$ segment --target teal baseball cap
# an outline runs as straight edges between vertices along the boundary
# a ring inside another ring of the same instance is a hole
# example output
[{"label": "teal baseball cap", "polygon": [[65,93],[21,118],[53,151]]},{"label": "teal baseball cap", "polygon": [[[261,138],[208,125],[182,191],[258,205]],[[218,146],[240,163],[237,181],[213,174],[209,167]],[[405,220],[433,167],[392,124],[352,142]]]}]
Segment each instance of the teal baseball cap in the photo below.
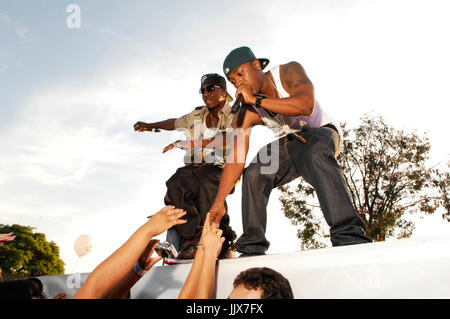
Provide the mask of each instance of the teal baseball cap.
[{"label": "teal baseball cap", "polygon": [[[250,62],[257,59],[253,52],[249,47],[244,46],[235,49],[230,52],[225,59],[223,65],[223,70],[224,74],[228,77],[233,71],[241,65],[245,63]],[[263,58],[258,59],[260,62],[262,70],[270,63],[269,59]]]}]

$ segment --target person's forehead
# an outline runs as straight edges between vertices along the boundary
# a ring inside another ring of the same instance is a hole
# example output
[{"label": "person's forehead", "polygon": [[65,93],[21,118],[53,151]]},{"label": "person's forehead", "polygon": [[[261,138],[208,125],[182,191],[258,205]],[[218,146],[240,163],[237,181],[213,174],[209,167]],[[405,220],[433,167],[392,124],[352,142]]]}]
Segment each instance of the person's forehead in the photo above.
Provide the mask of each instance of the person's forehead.
[{"label": "person's forehead", "polygon": [[259,289],[250,289],[246,288],[243,284],[240,284],[233,289],[229,296],[230,299],[261,299],[262,295],[262,291]]},{"label": "person's forehead", "polygon": [[228,77],[230,79],[236,77],[238,73],[239,73],[243,71],[247,71],[247,72],[252,70],[252,61],[248,62],[247,62],[243,64],[242,64],[235,69]]}]

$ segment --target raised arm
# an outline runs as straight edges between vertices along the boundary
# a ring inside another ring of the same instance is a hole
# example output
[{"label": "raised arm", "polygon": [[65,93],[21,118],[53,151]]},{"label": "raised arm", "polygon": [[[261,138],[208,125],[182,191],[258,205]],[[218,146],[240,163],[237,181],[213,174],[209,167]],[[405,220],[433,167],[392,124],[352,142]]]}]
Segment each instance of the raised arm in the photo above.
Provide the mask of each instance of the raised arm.
[{"label": "raised arm", "polygon": [[201,244],[200,250],[203,250],[204,257],[203,258],[202,272],[200,273],[199,284],[196,296],[196,299],[208,299],[212,297],[216,271],[216,262],[222,246],[225,239],[222,235],[223,231],[217,227],[218,225],[211,223],[208,215],[208,219],[205,223],[206,230],[203,238],[200,244]]},{"label": "raised arm", "polygon": [[244,169],[249,147],[251,128],[255,125],[261,124],[262,121],[258,114],[252,111],[248,110],[244,117],[242,127],[238,128],[235,126],[234,142],[232,143],[230,153],[227,157],[225,166],[223,170],[217,194],[214,202],[210,210],[211,220],[218,225],[220,221],[225,214],[226,210],[224,204],[227,197],[242,174]]},{"label": "raised arm", "polygon": [[176,119],[172,118],[167,120],[153,123],[148,123],[142,122],[140,121],[134,124],[134,127],[135,131],[143,132],[145,131],[149,131],[153,129],[160,129],[167,130],[172,131],[170,130],[175,130],[175,123]]},{"label": "raised arm", "polygon": [[111,295],[111,293],[119,283],[124,287],[129,290],[134,283],[121,283],[122,280],[130,280],[129,274],[136,262],[143,252],[153,237],[158,235],[175,225],[181,224],[187,221],[179,219],[187,213],[182,210],[173,208],[173,206],[167,206],[156,214],[136,231],[127,241],[110,256],[98,266],[94,270],[89,276],[87,280],[84,284],[74,296],[73,299],[96,299],[105,298]]},{"label": "raised arm", "polygon": [[[289,97],[283,98],[267,97],[261,101],[261,107],[273,112],[285,115],[294,116],[309,116],[313,113],[315,104],[314,88],[303,67],[297,62],[291,62],[280,66],[280,75],[283,88],[289,93]],[[236,95],[241,94],[243,95],[246,102],[252,105],[256,104],[256,98],[253,94],[253,89],[247,84],[243,84],[237,88]],[[268,77],[267,91],[272,92],[271,83],[273,82],[270,74],[266,72],[266,77]]]},{"label": "raised arm", "polygon": [[221,250],[222,245],[225,239],[222,235],[222,231],[214,224],[210,220],[210,214],[207,214],[204,225],[201,238],[199,244],[199,248],[195,257],[191,270],[179,295],[179,299],[207,299],[211,298],[214,286],[216,262],[218,256]]},{"label": "raised arm", "polygon": [[160,241],[155,239],[151,239],[144,251],[139,258],[137,262],[138,267],[144,272],[142,274],[138,274],[134,268],[134,267],[130,269],[125,276],[110,292],[106,294],[105,298],[110,299],[124,299],[128,294],[130,290],[135,284],[135,283],[141,279],[144,274],[148,271],[158,262],[163,258],[159,256],[153,258],[152,256],[154,251],[156,247]]}]

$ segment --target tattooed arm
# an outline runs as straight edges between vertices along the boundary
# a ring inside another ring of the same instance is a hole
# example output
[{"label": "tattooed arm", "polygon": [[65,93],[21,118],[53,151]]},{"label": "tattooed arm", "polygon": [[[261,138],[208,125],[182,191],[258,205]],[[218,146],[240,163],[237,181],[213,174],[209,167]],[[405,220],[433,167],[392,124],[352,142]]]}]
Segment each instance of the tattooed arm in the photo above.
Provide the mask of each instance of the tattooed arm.
[{"label": "tattooed arm", "polygon": [[[261,106],[266,109],[273,112],[286,115],[295,116],[304,115],[308,116],[313,113],[315,102],[313,85],[307,76],[302,66],[296,62],[292,62],[280,66],[280,75],[283,88],[289,93],[290,97],[286,98],[267,98],[262,100]],[[265,74],[270,78],[269,74]]]}]

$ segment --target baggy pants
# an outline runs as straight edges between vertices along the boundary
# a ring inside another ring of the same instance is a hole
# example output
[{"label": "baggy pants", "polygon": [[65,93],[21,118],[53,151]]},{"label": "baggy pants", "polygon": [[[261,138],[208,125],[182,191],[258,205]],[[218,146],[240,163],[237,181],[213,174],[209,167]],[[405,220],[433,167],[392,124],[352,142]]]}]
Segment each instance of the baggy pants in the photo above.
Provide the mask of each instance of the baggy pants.
[{"label": "baggy pants", "polygon": [[[354,209],[340,166],[336,159],[339,152],[339,134],[334,130],[327,127],[306,130],[300,134],[308,141],[304,144],[291,134],[277,140],[261,149],[253,161],[244,171],[242,189],[242,211],[243,233],[236,243],[238,252],[249,254],[264,254],[271,243],[265,237],[267,217],[266,209],[271,192],[275,188],[286,184],[301,176],[315,189],[323,215],[330,228],[330,238],[333,246],[347,245],[371,242],[370,238],[365,235],[365,225]],[[269,153],[271,159],[279,160],[277,172],[272,173],[263,173],[272,163],[262,162],[260,158],[267,158]]]},{"label": "baggy pants", "polygon": [[[176,226],[168,230],[166,240],[174,245],[177,250],[183,249],[186,242],[199,240],[201,235],[206,215],[214,202],[218,189],[222,172],[222,168],[212,164],[203,164],[198,166],[192,165],[181,167],[170,178],[166,183],[167,189],[167,195],[169,199],[166,203],[185,210],[188,213],[182,218],[187,220],[187,223]],[[230,216],[226,213],[222,219],[219,227],[226,233],[226,229],[229,229]]]}]

